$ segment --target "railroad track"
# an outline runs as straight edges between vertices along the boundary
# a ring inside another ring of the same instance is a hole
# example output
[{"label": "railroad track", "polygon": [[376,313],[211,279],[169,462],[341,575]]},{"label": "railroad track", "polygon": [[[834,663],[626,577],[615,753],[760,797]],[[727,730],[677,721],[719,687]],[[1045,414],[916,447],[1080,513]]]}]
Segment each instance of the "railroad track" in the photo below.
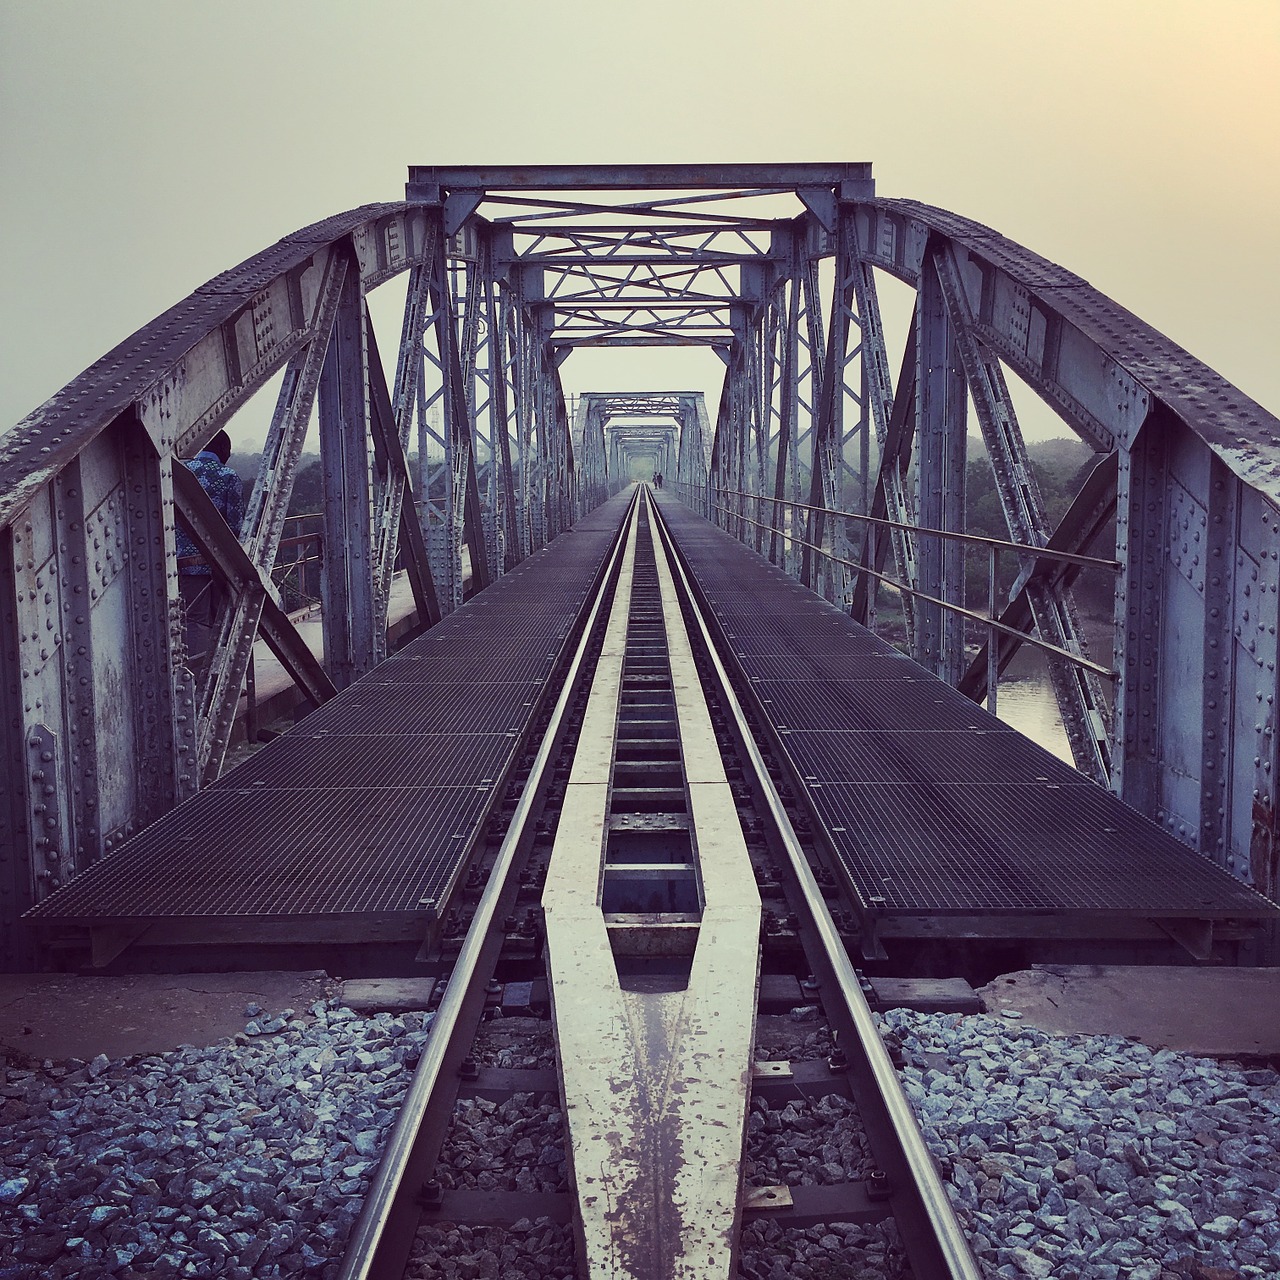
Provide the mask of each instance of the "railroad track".
[{"label": "railroad track", "polygon": [[[792,1227],[892,1221],[917,1280],[981,1275],[924,1144],[827,903],[832,878],[812,863],[712,642],[710,630],[647,491],[638,492],[557,699],[458,950],[427,1044],[340,1270],[344,1280],[438,1274],[420,1243],[409,1272],[404,1269],[422,1222],[573,1221],[579,1275],[644,1278],[732,1276],[744,1221]],[[501,1174],[463,1190],[436,1174],[459,1095],[566,1119],[561,1140],[571,1197],[554,1187],[510,1190]],[[752,1108],[767,1110],[845,1097],[856,1107],[869,1152],[858,1177],[813,1188],[743,1176]],[[534,981],[528,962],[541,952],[554,1022],[556,1064],[495,1071],[480,1064],[473,1046],[501,965]],[[805,976],[802,1000],[820,1008],[833,1038],[825,1061],[758,1060],[754,1049],[762,940]],[[528,906],[535,870],[546,870],[538,909]]]}]

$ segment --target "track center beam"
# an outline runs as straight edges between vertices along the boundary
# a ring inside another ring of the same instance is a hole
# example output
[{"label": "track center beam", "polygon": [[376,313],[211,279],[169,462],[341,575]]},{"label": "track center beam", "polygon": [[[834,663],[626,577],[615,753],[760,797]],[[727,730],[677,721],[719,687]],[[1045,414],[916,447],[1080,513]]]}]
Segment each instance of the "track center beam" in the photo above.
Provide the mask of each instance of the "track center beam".
[{"label": "track center beam", "polygon": [[612,786],[641,524],[651,522],[647,495],[635,518],[568,786],[544,893],[548,967],[585,1275],[641,1279],[729,1277],[735,1265],[744,1129],[750,1090],[759,958],[760,901],[730,787],[725,775],[665,553],[657,537],[652,538],[689,817],[688,833],[698,892],[699,912],[648,913],[655,933],[667,926],[687,939],[690,923],[697,927],[686,979],[648,980],[625,962],[630,949],[616,940],[617,916],[602,909],[609,868],[606,864]]}]

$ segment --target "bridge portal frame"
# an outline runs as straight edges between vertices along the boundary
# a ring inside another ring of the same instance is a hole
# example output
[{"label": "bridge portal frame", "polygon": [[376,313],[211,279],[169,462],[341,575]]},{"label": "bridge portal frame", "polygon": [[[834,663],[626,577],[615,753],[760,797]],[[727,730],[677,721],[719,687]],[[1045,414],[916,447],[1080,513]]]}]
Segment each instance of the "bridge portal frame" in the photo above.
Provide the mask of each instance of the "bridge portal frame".
[{"label": "bridge portal frame", "polygon": [[[406,203],[365,206],[301,231],[206,285],[103,358],[0,440],[0,756],[19,783],[0,804],[0,912],[6,920],[219,772],[254,636],[263,635],[313,701],[357,677],[382,656],[391,573],[399,555],[407,564],[420,623],[436,620],[474,590],[563,530],[612,483],[601,423],[570,422],[559,369],[579,347],[705,346],[725,365],[714,433],[703,407],[683,414],[674,472],[685,498],[820,592],[874,626],[877,590],[891,556],[913,655],[980,701],[1032,627],[1044,645],[1077,766],[1265,893],[1275,891],[1278,867],[1275,718],[1280,529],[1280,421],[1078,277],[975,222],[913,201],[877,199],[867,164],[410,168]],[[271,596],[269,575],[308,423],[318,404],[330,545],[325,578],[327,670],[320,670]],[[986,651],[966,655],[960,643],[965,576],[952,541],[963,529],[964,421],[972,401],[1021,570]],[[232,537],[175,460],[191,454],[281,369],[283,382],[241,540]],[[1064,518],[1051,529],[1030,472],[1006,374],[1022,380],[1103,457]],[[1070,588],[1081,564],[1047,555],[1085,552],[1114,515],[1118,572],[1115,696],[1090,671]],[[201,668],[187,660],[177,609],[174,517],[188,526],[228,597],[213,658]],[[394,383],[387,385],[365,296],[403,271],[410,272]],[[918,296],[900,363],[891,359],[876,290],[880,274],[905,282]],[[417,481],[407,454],[417,426]],[[8,929],[5,961],[21,949]]]}]

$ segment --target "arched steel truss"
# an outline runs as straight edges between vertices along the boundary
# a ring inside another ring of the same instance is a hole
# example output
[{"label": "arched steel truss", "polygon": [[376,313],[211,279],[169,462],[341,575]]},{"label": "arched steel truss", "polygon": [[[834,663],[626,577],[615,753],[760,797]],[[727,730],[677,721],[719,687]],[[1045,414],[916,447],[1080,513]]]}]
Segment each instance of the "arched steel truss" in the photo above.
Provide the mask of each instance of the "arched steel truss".
[{"label": "arched steel truss", "polygon": [[[0,439],[0,750],[13,785],[0,806],[0,915],[9,926],[28,904],[219,773],[254,638],[266,639],[306,694],[317,702],[364,673],[384,654],[391,573],[403,562],[424,625],[547,541],[616,485],[625,448],[655,450],[684,498],[870,624],[881,581],[899,602],[914,656],[976,698],[995,697],[996,675],[1022,642],[1044,647],[1078,766],[1268,893],[1277,878],[1275,713],[1280,522],[1280,422],[1204,366],[1078,278],[978,224],[911,201],[875,199],[868,164],[411,169],[405,202],[357,209],[301,231],[204,286],[114,350]],[[314,660],[268,585],[312,408],[318,409],[325,498],[325,664]],[[571,421],[558,371],[576,347],[703,345],[725,365],[714,431],[699,393],[581,396]],[[991,461],[1020,576],[991,625],[976,628],[964,598],[965,467],[970,402]],[[180,464],[281,370],[283,374],[263,461],[238,541]],[[1027,384],[1103,457],[1061,523],[1049,528],[1026,454],[1005,371]],[[186,524],[226,590],[220,641],[206,666],[187,660],[178,613],[174,517]],[[1086,653],[1070,586],[1114,515],[1117,594],[1116,689]],[[394,380],[387,384],[365,298],[369,290],[404,271],[409,277]],[[900,358],[889,353],[876,290],[882,272],[915,290],[914,313]],[[625,423],[629,398],[674,423],[643,444]],[[965,650],[966,627],[993,652]]]}]

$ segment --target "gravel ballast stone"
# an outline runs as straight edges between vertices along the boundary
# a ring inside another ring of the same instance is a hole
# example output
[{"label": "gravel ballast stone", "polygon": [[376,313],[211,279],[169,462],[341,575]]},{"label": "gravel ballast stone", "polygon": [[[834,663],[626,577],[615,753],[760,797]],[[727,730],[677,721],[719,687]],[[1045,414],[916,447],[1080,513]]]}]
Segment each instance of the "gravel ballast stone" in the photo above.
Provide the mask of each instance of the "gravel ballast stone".
[{"label": "gravel ballast stone", "polygon": [[[224,1276],[239,1280],[334,1274],[429,1028],[430,1014],[360,1016],[330,1000],[302,1014],[248,1007],[244,1034],[211,1046],[137,1057],[5,1066],[0,1091],[0,1280],[88,1276]],[[901,1046],[902,1080],[985,1272],[1002,1280],[1267,1280],[1280,1274],[1280,1077],[1272,1070],[1174,1053],[1110,1036],[1055,1035],[1007,1018],[920,1014],[897,1009],[880,1016],[885,1032]],[[456,1185],[523,1184],[531,1191],[565,1187],[562,1121],[553,1098],[523,1094],[503,1104],[472,1105],[444,1163]],[[784,1109],[753,1108],[751,1151],[767,1181],[825,1181],[862,1176],[865,1156],[855,1118],[838,1094]],[[758,1220],[744,1226],[740,1274],[751,1277],[900,1275],[903,1263],[891,1227],[786,1229]],[[422,1274],[559,1276],[572,1272],[572,1232],[549,1223],[521,1223],[508,1230],[432,1226],[416,1247]],[[526,1042],[511,1028],[489,1051],[505,1066],[543,1065],[546,1030]]]},{"label": "gravel ballast stone", "polygon": [[476,1227],[445,1223],[422,1226],[415,1237],[405,1274],[406,1280],[544,1280],[569,1280],[576,1274],[573,1228],[543,1219],[523,1219],[508,1228]]},{"label": "gravel ballast stone", "polygon": [[882,1015],[882,1026],[903,1048],[902,1082],[947,1182],[958,1214],[988,1277],[1068,1280],[1271,1280],[1280,1274],[1280,1077],[1277,1072],[1155,1049],[1119,1037],[1055,1035],[1002,1018],[919,1014],[895,1009]]},{"label": "gravel ballast stone", "polygon": [[336,1276],[345,1244],[429,1030],[430,1014],[359,1016],[331,1001],[319,1001],[303,1016],[248,1006],[244,1034],[217,1044],[134,1058],[48,1061],[32,1068],[6,1065],[0,1096],[0,1275],[5,1280],[94,1275],[225,1276],[238,1280],[299,1275]]}]

